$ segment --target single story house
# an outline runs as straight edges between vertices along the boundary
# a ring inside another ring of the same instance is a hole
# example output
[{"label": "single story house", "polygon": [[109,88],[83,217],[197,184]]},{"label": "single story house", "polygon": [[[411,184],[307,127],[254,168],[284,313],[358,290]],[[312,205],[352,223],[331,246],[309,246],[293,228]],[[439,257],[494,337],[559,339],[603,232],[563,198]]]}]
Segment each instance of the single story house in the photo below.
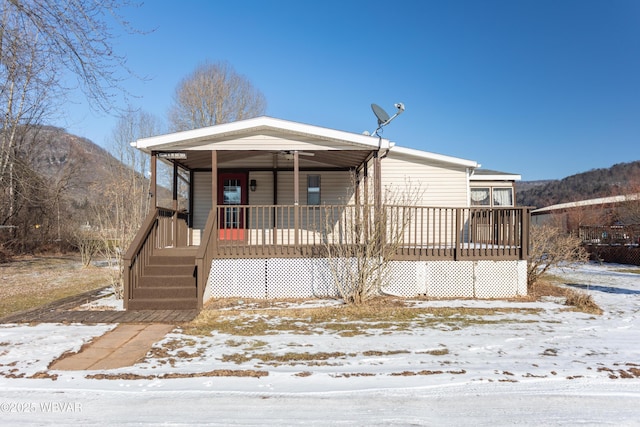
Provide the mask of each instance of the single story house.
[{"label": "single story house", "polygon": [[631,244],[636,245],[640,244],[640,226],[638,222],[640,209],[640,194],[632,193],[631,194],[603,197],[569,202],[542,207],[531,211],[531,224],[536,225],[551,224],[560,228],[564,231],[580,237],[584,244]]},{"label": "single story house", "polygon": [[336,296],[336,285],[330,261],[335,246],[353,248],[372,243],[384,247],[391,274],[382,292],[404,296],[499,298],[526,295],[529,209],[515,206],[515,183],[521,176],[482,170],[477,162],[399,146],[387,139],[262,116],[256,118],[136,140],[131,144],[151,156],[151,195],[157,195],[157,166],[160,161],[173,167],[173,197],[168,207],[156,205],[125,255],[125,308],[130,309],[176,309],[199,308],[210,299],[227,297],[279,298]]}]

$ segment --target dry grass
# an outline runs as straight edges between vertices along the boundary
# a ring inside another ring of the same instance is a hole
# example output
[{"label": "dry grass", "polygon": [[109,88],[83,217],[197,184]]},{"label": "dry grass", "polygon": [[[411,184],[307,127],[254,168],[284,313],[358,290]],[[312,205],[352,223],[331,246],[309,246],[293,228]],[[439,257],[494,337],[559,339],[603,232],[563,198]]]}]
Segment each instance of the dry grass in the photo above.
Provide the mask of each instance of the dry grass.
[{"label": "dry grass", "polygon": [[585,313],[601,315],[603,311],[595,302],[589,294],[585,292],[568,289],[566,293],[566,300],[565,304],[569,306],[574,307],[575,310],[580,311]]},{"label": "dry grass", "polygon": [[542,279],[537,281],[530,289],[530,295],[537,299],[544,296],[548,296],[565,298],[565,305],[571,306],[574,310],[590,314],[595,314],[600,315],[604,311],[599,307],[588,293],[559,286],[560,280],[554,276],[548,275]]},{"label": "dry grass", "polygon": [[532,285],[529,289],[529,294],[532,298],[537,300],[541,297],[547,296],[558,297],[565,297],[567,289],[562,287],[555,283],[554,284],[555,279],[551,276],[547,276],[543,279],[539,280]]},{"label": "dry grass", "polygon": [[456,307],[413,307],[412,303],[393,298],[382,298],[367,305],[357,306],[350,305],[326,306],[315,308],[282,308],[292,302],[242,300],[242,304],[238,305],[238,300],[228,300],[226,306],[219,301],[213,306],[209,305],[190,323],[183,325],[183,331],[188,334],[199,336],[207,336],[214,332],[238,336],[263,336],[285,332],[297,334],[312,334],[335,333],[344,337],[370,334],[372,330],[399,331],[419,327],[436,327],[450,329],[457,329],[476,324],[504,323],[514,321],[506,316],[495,318],[488,317],[512,313],[536,315],[541,309],[516,307],[486,308]]},{"label": "dry grass", "polygon": [[47,304],[56,300],[109,285],[107,268],[90,267],[83,269],[79,258],[67,256],[48,257],[20,257],[9,263],[0,264],[0,317]]},{"label": "dry grass", "polygon": [[144,375],[124,373],[112,374],[99,373],[86,375],[85,378],[90,379],[117,380],[144,380],[167,379],[185,378],[208,377],[251,377],[258,378],[269,375],[268,371],[248,370],[232,370],[221,369],[211,371],[195,373],[168,373],[160,375]]}]

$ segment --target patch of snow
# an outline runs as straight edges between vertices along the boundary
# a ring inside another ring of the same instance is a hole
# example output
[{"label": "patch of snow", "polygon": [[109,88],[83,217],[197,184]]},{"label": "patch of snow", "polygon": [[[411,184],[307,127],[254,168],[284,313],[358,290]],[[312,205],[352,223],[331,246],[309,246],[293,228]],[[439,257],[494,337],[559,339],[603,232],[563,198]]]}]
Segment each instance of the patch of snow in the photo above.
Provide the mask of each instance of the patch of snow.
[{"label": "patch of snow", "polygon": [[76,310],[117,311],[124,311],[123,299],[118,299],[115,295],[112,290],[106,289],[100,293],[100,297],[95,300],[82,305],[76,308]]},{"label": "patch of snow", "polygon": [[[164,424],[249,425],[512,425],[640,425],[640,378],[632,374],[640,369],[640,275],[616,271],[630,266],[590,264],[554,272],[570,287],[589,293],[605,313],[600,316],[571,311],[556,297],[537,302],[511,302],[492,300],[416,301],[415,306],[486,308],[493,309],[491,316],[459,316],[390,331],[370,326],[363,334],[346,337],[317,325],[312,334],[290,332],[248,337],[219,333],[195,338],[176,329],[155,345],[156,357],[151,354],[134,366],[107,371],[47,371],[50,363],[65,352],[78,350],[82,345],[116,325],[0,325],[0,418],[4,424],[57,425],[61,424],[142,425]],[[192,374],[224,369],[268,371],[268,375],[259,378],[194,376],[189,378],[163,379],[162,374]],[[324,360],[279,362],[258,359],[261,355],[279,356],[294,352],[333,354]],[[86,378],[91,373],[136,375],[148,378],[102,380]],[[334,300],[302,302],[301,307],[340,303]],[[42,372],[57,376],[57,380],[27,378]],[[52,401],[67,412],[53,411]],[[252,355],[250,360],[227,356]],[[33,412],[16,411],[19,404]]]}]

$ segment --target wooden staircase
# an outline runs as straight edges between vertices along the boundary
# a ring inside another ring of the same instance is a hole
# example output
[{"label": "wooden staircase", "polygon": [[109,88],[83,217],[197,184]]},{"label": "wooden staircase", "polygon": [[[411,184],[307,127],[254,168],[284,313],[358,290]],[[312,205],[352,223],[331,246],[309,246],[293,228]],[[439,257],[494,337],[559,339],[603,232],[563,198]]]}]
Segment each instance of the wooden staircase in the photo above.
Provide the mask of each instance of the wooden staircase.
[{"label": "wooden staircase", "polygon": [[178,248],[156,249],[143,270],[138,282],[138,286],[134,288],[128,303],[127,310],[186,310],[197,309],[198,303],[195,270],[195,259],[197,248],[190,247],[188,248]]}]

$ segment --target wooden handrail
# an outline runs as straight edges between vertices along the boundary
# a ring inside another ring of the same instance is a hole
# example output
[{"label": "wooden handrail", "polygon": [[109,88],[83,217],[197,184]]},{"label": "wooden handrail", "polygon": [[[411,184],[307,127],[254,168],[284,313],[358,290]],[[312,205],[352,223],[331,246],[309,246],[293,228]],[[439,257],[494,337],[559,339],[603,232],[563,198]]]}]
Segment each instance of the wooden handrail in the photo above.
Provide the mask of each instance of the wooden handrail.
[{"label": "wooden handrail", "polygon": [[136,235],[130,245],[123,258],[125,265],[130,265],[126,261],[130,261],[139,253],[142,246],[148,237],[152,230],[155,222],[157,218],[159,208],[155,208],[157,209],[149,212],[146,217],[141,227],[138,231]]},{"label": "wooden handrail", "polygon": [[[123,257],[123,273],[124,309],[128,308],[128,302],[132,295],[134,289],[137,285],[137,281],[141,275],[150,255],[159,246],[167,244],[169,239],[172,245],[176,245],[183,240],[185,244],[188,243],[188,238],[181,239],[175,230],[181,230],[188,231],[187,227],[175,227],[179,219],[180,212],[172,209],[162,208],[156,207],[156,209],[148,213],[144,221]],[[170,223],[165,221],[162,228],[158,226],[162,215],[171,218],[171,239],[166,238],[167,230],[163,229]]]},{"label": "wooden handrail", "polygon": [[202,309],[204,292],[211,267],[211,264],[216,254],[217,242],[217,208],[210,211],[200,242],[200,245],[196,254],[196,282],[198,302],[198,309]]}]

